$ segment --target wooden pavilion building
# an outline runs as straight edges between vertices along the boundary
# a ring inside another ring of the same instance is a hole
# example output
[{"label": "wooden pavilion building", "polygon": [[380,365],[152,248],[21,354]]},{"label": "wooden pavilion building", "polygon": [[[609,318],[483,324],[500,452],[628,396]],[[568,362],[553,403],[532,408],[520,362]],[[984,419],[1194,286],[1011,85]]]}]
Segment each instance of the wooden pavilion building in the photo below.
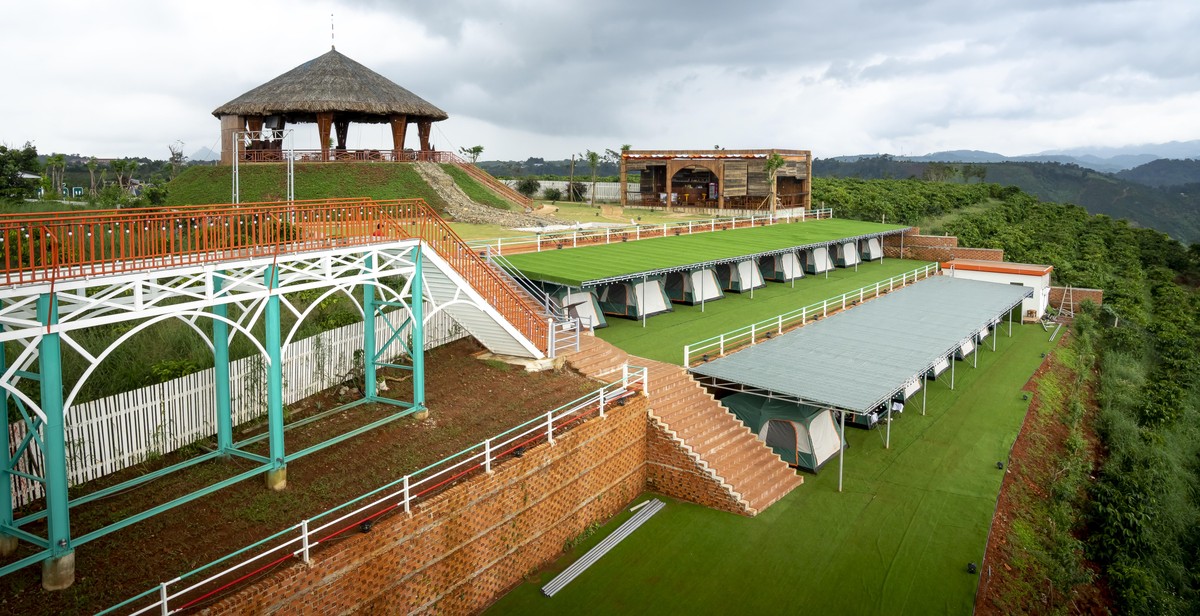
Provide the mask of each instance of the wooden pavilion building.
[{"label": "wooden pavilion building", "polygon": [[[811,194],[812,155],[810,151],[782,149],[723,150],[630,150],[622,153],[620,169],[621,205],[640,205],[652,207],[700,207],[705,208],[772,209],[772,195],[777,207],[811,209]],[[784,162],[776,171],[774,186],[770,183],[766,165],[767,159],[774,154],[780,155]]]},{"label": "wooden pavilion building", "polygon": [[[236,153],[240,162],[273,162],[283,160],[282,139],[261,135],[264,129],[279,130],[292,123],[317,123],[321,146],[320,150],[294,151],[298,161],[363,160],[416,160],[420,153],[405,152],[405,140],[408,124],[415,123],[418,129],[421,154],[432,150],[429,140],[432,123],[449,118],[444,111],[345,55],[331,50],[249,91],[217,108],[212,114],[221,120],[221,164],[232,164]],[[350,122],[361,123],[385,123],[391,126],[393,150],[347,150],[346,139]],[[254,134],[248,145],[234,138],[235,132],[248,130]],[[336,135],[336,146],[330,147],[331,128]]]}]

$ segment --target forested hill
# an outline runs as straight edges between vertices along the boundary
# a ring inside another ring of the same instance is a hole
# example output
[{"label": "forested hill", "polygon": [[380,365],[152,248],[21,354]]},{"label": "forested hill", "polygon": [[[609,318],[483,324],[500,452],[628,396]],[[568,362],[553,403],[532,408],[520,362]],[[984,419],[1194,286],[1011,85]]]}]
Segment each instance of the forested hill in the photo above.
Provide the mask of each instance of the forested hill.
[{"label": "forested hill", "polygon": [[1015,187],[1044,201],[1077,204],[1094,214],[1105,214],[1115,218],[1125,218],[1137,225],[1156,229],[1186,243],[1200,242],[1200,190],[1182,190],[1178,187],[1156,188],[1074,165],[1022,162],[961,164],[953,163],[931,163],[897,160],[887,155],[848,162],[826,159],[814,160],[814,177],[852,177],[865,179],[908,178],[922,178],[949,183],[976,182],[982,181]]},{"label": "forested hill", "polygon": [[1166,159],[1159,159],[1134,168],[1115,173],[1116,177],[1126,180],[1155,187],[1176,187],[1194,184],[1200,184],[1200,160],[1186,159],[1182,160]]},{"label": "forested hill", "polygon": [[[1073,598],[1111,591],[1115,614],[1200,614],[1200,578],[1194,560],[1200,549],[1200,365],[1196,340],[1200,338],[1200,243],[1187,248],[1155,230],[1130,227],[1126,222],[1089,214],[1080,207],[1042,202],[1012,187],[913,180],[816,179],[812,196],[833,205],[838,216],[936,226],[958,237],[964,246],[1002,248],[1010,261],[1052,264],[1057,284],[1104,288],[1104,308],[1079,311],[1069,346],[1054,350],[1057,359],[1074,357],[1079,370],[1062,423],[1079,420],[1066,442],[1055,483],[1014,507],[1014,532],[1008,537],[1020,559],[1011,561],[1015,588],[1023,588],[1000,613],[1094,613],[1088,606],[1072,605]],[[1100,439],[1095,449],[1086,445],[1085,433]],[[1008,562],[996,574],[1009,575]]]}]

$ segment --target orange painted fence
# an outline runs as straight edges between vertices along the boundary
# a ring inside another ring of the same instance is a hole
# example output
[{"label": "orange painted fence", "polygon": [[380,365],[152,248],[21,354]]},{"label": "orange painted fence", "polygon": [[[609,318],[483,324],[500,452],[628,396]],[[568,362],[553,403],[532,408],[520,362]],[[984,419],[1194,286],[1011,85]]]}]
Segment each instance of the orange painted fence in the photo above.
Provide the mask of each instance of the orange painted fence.
[{"label": "orange painted fence", "polygon": [[377,200],[360,198],[348,199],[260,203],[232,205],[63,212],[50,216],[0,215],[0,252],[3,256],[3,285],[25,285],[84,277],[103,276],[362,245],[381,244],[400,238],[416,238],[424,241],[533,343],[545,351],[549,326],[541,310],[517,293],[422,200]]}]

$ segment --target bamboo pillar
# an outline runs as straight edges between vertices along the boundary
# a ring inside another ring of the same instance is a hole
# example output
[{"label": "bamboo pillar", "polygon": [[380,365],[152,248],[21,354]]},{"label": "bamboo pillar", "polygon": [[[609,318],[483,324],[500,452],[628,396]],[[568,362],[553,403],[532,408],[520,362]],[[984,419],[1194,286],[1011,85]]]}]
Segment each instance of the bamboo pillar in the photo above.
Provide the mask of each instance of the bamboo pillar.
[{"label": "bamboo pillar", "polygon": [[389,117],[393,141],[393,155],[394,160],[399,160],[403,154],[408,120],[406,115],[393,115]]},{"label": "bamboo pillar", "polygon": [[332,112],[320,112],[316,114],[322,158],[323,161],[329,161],[330,143],[330,131],[333,120],[333,116]]}]

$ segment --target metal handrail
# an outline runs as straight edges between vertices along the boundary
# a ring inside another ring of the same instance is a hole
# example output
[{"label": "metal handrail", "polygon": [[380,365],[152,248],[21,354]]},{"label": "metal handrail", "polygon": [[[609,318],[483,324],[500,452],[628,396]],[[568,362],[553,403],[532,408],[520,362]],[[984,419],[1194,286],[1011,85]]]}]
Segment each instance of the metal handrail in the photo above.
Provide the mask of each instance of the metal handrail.
[{"label": "metal handrail", "polygon": [[[621,379],[536,418],[523,423],[394,481],[156,586],[100,612],[99,616],[130,608],[134,603],[158,595],[158,599],[132,612],[133,616],[155,611],[165,613],[187,609],[269,568],[295,557],[309,564],[311,551],[322,543],[329,541],[367,521],[373,520],[389,512],[399,510],[410,513],[414,504],[436,494],[449,485],[479,471],[489,472],[505,457],[542,442],[555,443],[554,437],[579,422],[592,416],[605,417],[606,407],[619,400],[648,391],[648,368],[624,365]],[[172,586],[285,537],[286,540],[179,590],[170,590]],[[237,577],[206,592],[200,592],[233,576]],[[326,520],[316,527],[311,523]],[[257,568],[241,573],[257,564]],[[335,513],[348,511],[334,518]]]},{"label": "metal handrail", "polygon": [[683,346],[683,366],[690,366],[698,361],[704,361],[725,355],[737,349],[757,343],[760,337],[768,337],[780,334],[795,327],[802,327],[812,319],[825,317],[832,311],[844,310],[850,304],[857,303],[929,277],[940,271],[940,265],[935,262],[876,283],[797,309]]},{"label": "metal handrail", "polygon": [[361,198],[356,199],[280,202],[180,208],[90,211],[56,217],[0,217],[0,285],[20,285],[234,261],[347,247],[385,244],[408,238],[420,239],[451,265],[465,280],[539,348],[547,344],[547,326],[541,310],[506,284],[502,277],[477,255],[434,210],[421,200],[376,200]]}]

